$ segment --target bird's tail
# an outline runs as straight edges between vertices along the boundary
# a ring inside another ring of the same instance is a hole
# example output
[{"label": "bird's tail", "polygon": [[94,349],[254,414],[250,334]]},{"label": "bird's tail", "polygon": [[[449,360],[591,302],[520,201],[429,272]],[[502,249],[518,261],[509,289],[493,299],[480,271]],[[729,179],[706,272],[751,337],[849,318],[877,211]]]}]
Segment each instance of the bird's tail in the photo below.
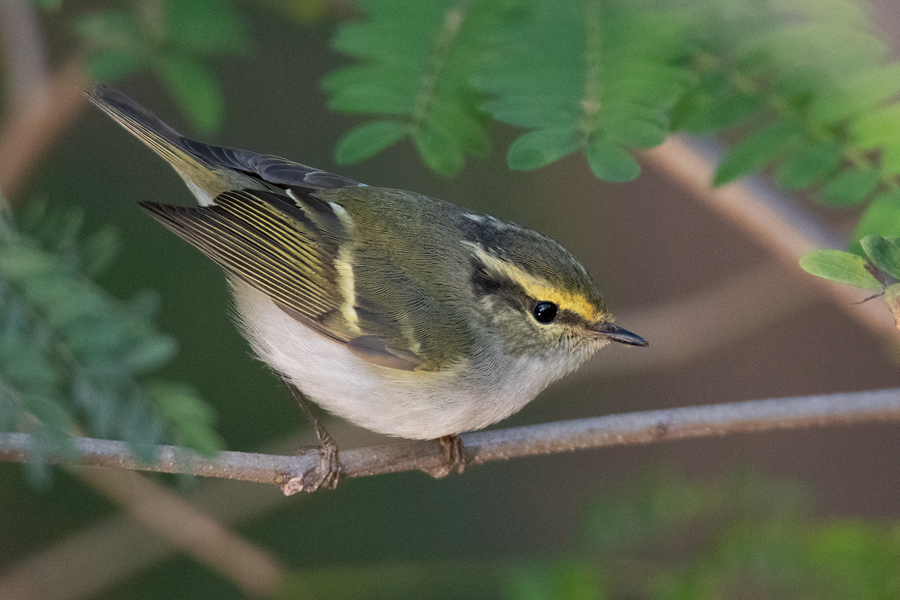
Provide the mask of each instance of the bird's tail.
[{"label": "bird's tail", "polygon": [[178,172],[204,205],[211,201],[223,187],[221,169],[210,163],[199,153],[191,148],[192,141],[184,137],[149,111],[123,93],[107,85],[98,84],[84,93],[92,102],[165,160]]}]

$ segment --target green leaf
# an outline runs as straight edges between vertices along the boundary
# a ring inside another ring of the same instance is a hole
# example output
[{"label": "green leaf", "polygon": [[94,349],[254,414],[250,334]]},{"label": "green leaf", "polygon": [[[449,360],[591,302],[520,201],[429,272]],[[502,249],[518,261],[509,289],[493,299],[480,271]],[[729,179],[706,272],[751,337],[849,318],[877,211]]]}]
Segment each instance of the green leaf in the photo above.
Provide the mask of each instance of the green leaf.
[{"label": "green leaf", "polygon": [[177,345],[174,339],[167,336],[157,335],[151,338],[144,339],[128,352],[123,354],[122,358],[130,370],[136,374],[157,369],[171,360],[177,353]]},{"label": "green leaf", "polygon": [[800,259],[799,264],[803,269],[811,274],[833,281],[872,290],[881,290],[882,286],[867,269],[867,261],[858,255],[843,251],[828,249],[824,249],[811,252]]},{"label": "green leaf", "polygon": [[[400,98],[405,98],[409,102],[410,110],[418,82],[415,72],[411,72],[411,65],[390,63],[347,67],[330,73],[323,77],[321,84],[322,89],[332,94],[347,93],[352,93],[360,95],[372,92],[389,92]],[[390,86],[386,86],[385,82],[390,82]]]},{"label": "green leaf", "polygon": [[409,133],[409,126],[401,122],[383,120],[368,123],[360,126],[345,134],[338,143],[335,153],[336,161],[340,164],[351,164],[365,159],[387,148]]},{"label": "green leaf", "polygon": [[490,100],[481,104],[480,109],[489,114],[498,121],[519,127],[555,129],[560,128],[574,128],[578,118],[578,112],[572,107],[562,107],[533,98],[523,97],[501,100]]},{"label": "green leaf", "polygon": [[174,53],[161,57],[157,65],[158,70],[165,84],[187,114],[195,126],[203,132],[211,132],[221,125],[223,114],[223,100],[217,84],[207,68],[194,59],[186,55]]},{"label": "green leaf", "polygon": [[626,150],[620,146],[608,140],[598,138],[591,141],[586,150],[586,157],[590,167],[595,176],[603,180],[613,182],[620,182],[631,181],[639,175],[640,167],[636,159]]},{"label": "green leaf", "polygon": [[871,261],[882,271],[889,274],[896,279],[900,279],[900,243],[897,242],[897,238],[888,239],[880,236],[868,235],[860,240],[861,246]]},{"label": "green leaf", "polygon": [[206,456],[212,456],[224,447],[223,441],[214,430],[215,414],[209,406],[199,398],[195,390],[186,385],[168,382],[153,382],[145,388],[162,417],[177,433],[179,445],[184,445]]},{"label": "green leaf", "polygon": [[862,149],[876,148],[893,143],[900,137],[900,103],[868,113],[853,121],[850,126],[850,132],[854,142]]},{"label": "green leaf", "polygon": [[515,170],[530,170],[544,166],[576,151],[580,146],[580,140],[578,134],[574,129],[550,129],[531,131],[517,138],[510,147],[507,157],[508,166]]},{"label": "green leaf", "polygon": [[144,289],[137,291],[128,303],[128,308],[140,318],[147,320],[152,320],[157,318],[161,311],[161,302],[160,295],[157,291]]},{"label": "green leaf", "polygon": [[89,43],[93,48],[112,49],[121,51],[141,49],[147,46],[146,34],[143,25],[136,15],[128,12],[116,10],[105,10],[77,19],[74,23],[75,31]]},{"label": "green leaf", "polygon": [[898,329],[900,329],[900,283],[895,283],[886,287],[883,298],[893,318]]},{"label": "green leaf", "polygon": [[857,204],[866,199],[878,186],[880,178],[878,173],[873,167],[864,167],[846,171],[834,177],[824,186],[821,192],[821,199],[823,203],[834,206],[849,206]]},{"label": "green leaf", "polygon": [[676,60],[681,54],[686,21],[674,11],[599,2],[536,2],[523,5],[496,36],[496,43],[473,84],[492,97],[480,107],[502,122],[535,129],[517,139],[510,147],[507,164],[514,169],[539,168],[583,147],[593,172],[605,178],[618,181],[632,179],[638,172],[637,163],[624,148],[647,148],[662,143],[669,128],[668,113],[677,98],[683,93],[692,75]]},{"label": "green leaf", "polygon": [[131,52],[118,49],[102,49],[91,54],[86,63],[85,67],[89,76],[94,79],[104,81],[110,81],[122,78],[148,66],[150,57],[141,52]]},{"label": "green leaf", "polygon": [[427,165],[433,170],[448,177],[456,175],[463,169],[465,157],[456,140],[438,128],[427,125],[414,132],[413,139],[418,152]]},{"label": "green leaf", "polygon": [[485,120],[476,107],[485,99],[471,87],[470,78],[478,65],[489,32],[493,31],[497,16],[505,8],[493,4],[440,0],[418,2],[389,0],[369,3],[362,7],[363,21],[342,26],[334,39],[334,48],[359,59],[356,64],[327,75],[322,86],[329,93],[329,107],[336,110],[397,116],[384,122],[405,122],[402,132],[399,125],[372,125],[372,129],[356,130],[343,140],[339,153],[341,160],[357,159],[380,151],[407,133],[411,136],[420,155],[429,167],[447,176],[457,174],[463,167],[466,153],[484,156],[488,149]]},{"label": "green leaf", "polygon": [[246,32],[241,19],[231,2],[224,0],[165,0],[164,5],[167,36],[180,47],[192,52],[205,53],[232,53],[246,49],[249,44]]},{"label": "green leaf", "polygon": [[489,150],[489,146],[484,115],[464,110],[457,104],[442,102],[433,105],[430,114],[430,120],[435,127],[439,127],[456,139],[462,149],[475,156],[486,156]]},{"label": "green leaf", "polygon": [[834,124],[879,105],[900,93],[900,62],[889,65],[880,65],[864,69],[859,73],[855,74],[840,82],[838,89],[824,93],[813,100],[809,109],[810,116],[821,123]]},{"label": "green leaf", "polygon": [[82,268],[86,274],[93,276],[98,274],[108,267],[114,260],[120,250],[120,238],[117,230],[112,227],[105,227],[86,237],[81,245],[80,258]]},{"label": "green leaf", "polygon": [[577,561],[569,559],[537,564],[517,565],[507,570],[504,598],[515,600],[565,599],[574,600],[607,600],[612,597],[606,582],[607,576],[603,569],[598,570],[597,566],[587,561]]},{"label": "green leaf", "polygon": [[859,240],[867,235],[877,235],[888,237],[900,235],[900,189],[880,195],[875,198],[861,218],[851,237],[852,242],[851,249],[860,249]]},{"label": "green leaf", "polygon": [[713,180],[713,185],[717,186],[725,184],[745,175],[759,170],[788,150],[799,138],[801,130],[798,124],[793,121],[776,121],[751,135],[727,152],[723,160],[719,166]]},{"label": "green leaf", "polygon": [[610,120],[606,127],[606,137],[617,142],[625,147],[645,149],[657,146],[664,142],[668,128],[666,123],[654,122],[636,115],[630,118],[624,111],[618,118]]},{"label": "green leaf", "polygon": [[810,187],[823,179],[839,166],[843,158],[843,149],[838,143],[814,143],[799,150],[778,167],[775,173],[775,178],[780,185],[789,190],[798,190]]},{"label": "green leaf", "polygon": [[154,463],[157,458],[158,447],[164,435],[165,425],[160,418],[150,412],[152,403],[147,401],[143,394],[139,391],[130,398],[123,399],[120,414],[120,427],[123,435],[136,459],[146,464]]},{"label": "green leaf", "polygon": [[900,138],[885,146],[882,150],[880,167],[881,166],[882,172],[889,176],[900,174]]},{"label": "green leaf", "polygon": [[704,133],[723,130],[739,123],[764,109],[763,101],[758,95],[733,89],[732,74],[716,70],[702,73],[694,88],[690,90],[680,98],[673,109],[671,118],[673,130],[684,130],[690,133]]},{"label": "green leaf", "polygon": [[[97,437],[120,437],[130,444],[132,450],[149,460],[165,429],[151,395],[143,392],[137,376],[161,366],[174,355],[175,345],[173,339],[157,332],[147,317],[134,310],[133,306],[118,301],[85,277],[86,268],[96,269],[109,261],[115,247],[115,237],[108,228],[88,237],[81,235],[81,211],[51,211],[37,208],[23,221],[32,221],[13,233],[12,224],[3,222],[7,235],[0,237],[0,414],[0,420],[35,433],[37,459],[46,451],[71,445],[72,428],[76,426]],[[197,446],[210,447],[203,443],[204,425],[211,418],[202,416],[203,406],[181,407],[182,414],[190,411],[191,423],[168,422],[169,438],[193,440]]]}]

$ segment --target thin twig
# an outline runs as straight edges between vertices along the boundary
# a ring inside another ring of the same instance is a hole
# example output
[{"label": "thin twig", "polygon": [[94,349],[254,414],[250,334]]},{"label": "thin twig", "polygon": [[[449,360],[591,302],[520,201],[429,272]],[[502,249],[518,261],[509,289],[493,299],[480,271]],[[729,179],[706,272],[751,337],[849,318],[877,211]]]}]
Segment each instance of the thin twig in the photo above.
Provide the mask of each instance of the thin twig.
[{"label": "thin twig", "polygon": [[[83,528],[39,548],[0,568],[0,597],[4,600],[75,600],[99,595],[173,556],[177,551],[169,541],[141,525],[124,513],[115,513],[93,522]],[[286,500],[274,487],[232,482],[224,479],[206,478],[179,495],[196,510],[235,530],[242,524],[283,507]],[[329,422],[328,429],[350,448],[378,443],[383,437],[336,419]],[[266,446],[265,452],[274,453],[292,452],[295,448],[314,445],[316,440],[308,428],[301,434],[288,436]],[[309,597],[313,592],[304,590],[299,582],[292,579],[291,588],[297,598]],[[104,470],[90,467],[71,467],[75,470],[98,472]],[[110,469],[111,474],[120,473]]]},{"label": "thin twig", "polygon": [[[467,464],[481,464],[489,461],[627,444],[641,444],[753,431],[764,431],[828,425],[900,420],[900,388],[874,391],[762,400],[651,411],[568,421],[462,435]],[[320,458],[317,450],[296,456],[286,456],[233,452],[224,452],[213,458],[203,458],[183,448],[160,446],[158,463],[147,465],[134,460],[124,442],[76,438],[77,458],[69,463],[111,468],[188,474],[284,485],[290,480],[316,467]],[[343,477],[356,477],[413,470],[434,471],[444,460],[440,445],[435,441],[410,441],[396,444],[348,450],[340,454]],[[19,462],[27,461],[30,435],[20,434],[0,434],[0,461]],[[53,463],[67,462],[58,455],[48,458]]]}]

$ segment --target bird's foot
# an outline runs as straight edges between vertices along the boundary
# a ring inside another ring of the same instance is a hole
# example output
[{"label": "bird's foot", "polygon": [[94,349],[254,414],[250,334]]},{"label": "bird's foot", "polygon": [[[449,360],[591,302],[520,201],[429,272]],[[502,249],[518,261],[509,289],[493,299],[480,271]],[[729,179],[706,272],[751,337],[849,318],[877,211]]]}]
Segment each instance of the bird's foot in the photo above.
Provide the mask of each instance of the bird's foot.
[{"label": "bird's foot", "polygon": [[321,459],[319,465],[306,471],[299,475],[291,477],[279,485],[285,495],[291,495],[301,492],[311,493],[321,488],[326,489],[334,489],[339,481],[341,470],[338,447],[330,438],[328,442],[322,441],[317,449]]},{"label": "bird's foot", "polygon": [[339,459],[339,449],[334,439],[316,417],[303,393],[295,386],[285,379],[286,383],[299,406],[313,426],[319,442],[318,450],[321,457],[320,463],[317,467],[309,469],[300,475],[291,476],[280,486],[285,495],[290,495],[300,492],[312,493],[320,488],[333,489],[337,486],[341,472],[341,467]]},{"label": "bird's foot", "polygon": [[465,449],[461,439],[455,435],[448,435],[437,439],[440,445],[443,462],[444,463],[434,468],[425,470],[426,473],[435,478],[442,478],[454,472],[462,474],[466,465]]}]

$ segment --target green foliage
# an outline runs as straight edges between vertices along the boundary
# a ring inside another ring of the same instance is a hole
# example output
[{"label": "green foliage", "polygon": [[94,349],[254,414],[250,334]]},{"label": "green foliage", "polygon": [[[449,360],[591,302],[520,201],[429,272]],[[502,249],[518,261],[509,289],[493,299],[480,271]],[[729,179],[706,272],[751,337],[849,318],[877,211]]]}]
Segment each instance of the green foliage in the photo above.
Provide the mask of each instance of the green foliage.
[{"label": "green foliage", "polygon": [[465,152],[478,155],[486,149],[485,117],[530,130],[513,141],[507,157],[511,169],[535,169],[575,152],[582,152],[596,176],[613,181],[633,179],[640,169],[631,151],[656,146],[673,130],[722,133],[738,126],[741,139],[726,155],[714,179],[718,185],[773,165],[779,182],[791,189],[814,189],[827,204],[844,205],[863,203],[892,190],[900,173],[900,64],[890,64],[885,44],[874,33],[867,12],[851,0],[755,2],[740,0],[702,0],[698,2],[599,0],[507,0],[501,3],[467,0],[422,3],[415,0],[374,0],[361,3],[365,20],[340,27],[334,47],[356,61],[325,79],[335,110],[380,114],[387,117],[349,133],[338,146],[338,158],[345,163],[367,157],[409,135],[427,164],[448,176],[461,169]]},{"label": "green foliage", "polygon": [[[790,190],[807,190],[824,203],[836,207],[867,206],[851,239],[851,249],[860,253],[859,240],[868,235],[900,235],[900,63],[891,63],[886,44],[877,36],[867,11],[854,0],[779,0],[771,3],[742,0],[587,0],[435,0],[365,0],[359,3],[362,19],[339,26],[333,47],[353,60],[323,80],[333,110],[376,115],[341,138],[335,153],[339,163],[356,162],[409,138],[428,167],[448,176],[461,172],[467,155],[486,155],[490,118],[526,130],[511,143],[506,159],[512,169],[536,169],[576,152],[583,155],[596,176],[613,182],[633,179],[640,171],[633,151],[656,146],[672,131],[725,134],[735,142],[723,158],[712,183],[720,185],[769,167],[778,183]],[[214,129],[223,117],[222,96],[204,61],[209,56],[247,47],[243,24],[231,4],[208,0],[135,2],[129,8],[103,9],[79,20],[77,29],[90,50],[89,69],[100,78],[117,78],[146,67],[158,75],[200,129]],[[827,253],[804,260],[804,266],[840,279],[859,269],[844,258],[844,276],[831,268]]]},{"label": "green foliage", "polygon": [[829,280],[866,289],[874,290],[881,289],[881,284],[871,273],[867,267],[868,263],[864,258],[852,253],[837,250],[823,249],[808,254],[801,258],[800,265],[803,269],[812,274]]},{"label": "green foliage", "polygon": [[[332,109],[385,115],[352,131],[338,145],[339,162],[361,161],[409,135],[429,167],[450,176],[462,169],[465,153],[480,154],[487,149],[485,117],[528,130],[512,142],[506,158],[512,169],[536,169],[576,152],[583,154],[596,177],[611,181],[633,180],[640,170],[632,151],[661,144],[670,131],[727,134],[734,140],[714,175],[715,186],[770,167],[778,183],[789,190],[808,190],[823,203],[839,208],[868,204],[850,243],[856,252],[864,235],[900,236],[900,63],[891,63],[886,44],[877,36],[867,11],[853,0],[780,0],[772,3],[729,0],[672,1],[578,0],[448,0],[423,4],[415,0],[373,0],[364,3],[364,22],[341,26],[334,47],[356,61],[325,79]],[[865,269],[866,261],[824,250],[805,257],[801,266],[814,274],[872,290],[883,286]]]},{"label": "green foliage", "polygon": [[900,188],[877,196],[862,216],[851,237],[852,243],[851,248],[854,252],[861,253],[860,240],[868,235],[890,236],[900,234]]},{"label": "green foliage", "polygon": [[615,182],[636,178],[640,167],[626,149],[655,147],[663,141],[668,130],[668,111],[690,81],[690,73],[674,64],[683,54],[678,43],[683,40],[686,23],[677,12],[632,2],[562,2],[536,1],[519,3],[518,12],[493,36],[495,41],[474,84],[491,97],[481,108],[500,122],[535,130],[518,138],[509,149],[508,160],[511,169],[534,169],[579,150],[583,152],[591,169],[598,176]]},{"label": "green foliage", "polygon": [[856,597],[893,599],[900,591],[900,577],[893,566],[900,557],[900,524],[874,523],[852,519],[821,520],[813,517],[808,496],[799,486],[746,473],[733,473],[718,479],[692,481],[660,471],[648,474],[628,492],[597,496],[588,512],[581,552],[544,563],[510,566],[513,585],[507,596],[516,600],[530,598],[554,599],[623,597],[662,600],[712,600],[720,598],[812,598],[826,600]]},{"label": "green foliage", "polygon": [[504,597],[510,600],[544,600],[552,598],[571,600],[603,600],[614,597],[609,593],[608,586],[599,570],[588,561],[571,559],[546,563],[536,563],[517,565],[509,569]]},{"label": "green foliage", "polygon": [[722,161],[713,179],[713,185],[720,185],[759,170],[787,152],[797,144],[802,133],[802,128],[798,123],[791,121],[774,121],[746,138],[740,143],[731,148]]},{"label": "green foliage", "polygon": [[88,48],[87,70],[97,80],[110,81],[146,69],[156,74],[180,104],[197,128],[207,132],[218,127],[223,119],[223,103],[219,87],[207,64],[209,57],[242,51],[249,44],[243,23],[231,2],[216,0],[158,0],[154,2],[142,2],[135,0],[127,3],[127,8],[103,9],[82,17],[75,24],[76,31]]},{"label": "green foliage", "polygon": [[314,598],[318,600],[368,600],[378,598],[402,599],[445,598],[489,599],[498,598],[503,586],[504,573],[500,573],[496,563],[487,559],[472,563],[469,556],[459,561],[444,557],[437,560],[413,560],[405,562],[385,563],[371,565],[343,566],[327,565],[312,569],[304,568],[288,572],[280,589],[274,598],[278,600],[295,600],[299,598]]},{"label": "green foliage", "polygon": [[115,253],[116,237],[110,230],[101,230],[91,235],[82,234],[80,214],[46,210],[36,203],[23,214],[19,228],[4,220],[0,237],[0,428],[33,433],[36,458],[48,450],[67,451],[75,431],[96,437],[124,439],[143,460],[152,460],[155,446],[163,441],[181,442],[209,455],[222,446],[212,427],[211,411],[188,386],[146,381],[147,377],[172,359],[176,351],[175,341],[155,330],[151,305],[143,295],[128,303],[114,299],[87,278],[109,264]]},{"label": "green foliage", "polygon": [[391,597],[396,599],[434,597],[436,590],[456,590],[447,597],[504,598],[511,600],[570,600],[620,598],[659,600],[713,600],[735,598],[842,600],[847,598],[888,599],[900,595],[900,575],[895,567],[900,557],[900,523],[844,518],[825,519],[815,516],[809,493],[798,484],[767,478],[741,471],[704,479],[683,477],[658,468],[641,477],[625,491],[597,494],[586,508],[576,547],[554,555],[535,557],[469,557],[464,560],[416,561],[307,569],[292,573],[278,597],[353,598]]},{"label": "green foliage", "polygon": [[[897,96],[900,91],[900,64],[891,63],[886,44],[878,38],[865,6],[850,0],[787,0],[769,3],[711,0],[697,4],[697,22],[708,25],[695,29],[697,48],[691,59],[700,83],[689,91],[675,110],[674,126],[692,132],[718,132],[738,125],[742,140],[728,151],[714,179],[719,185],[765,167],[774,167],[776,181],[790,190],[808,190],[827,204],[841,207],[871,202],[871,209],[885,217],[885,205],[875,206],[880,198],[896,189],[900,172],[898,137],[889,133],[900,128]],[[876,231],[860,229],[855,239]],[[873,223],[884,219],[864,216],[863,220]],[[891,220],[898,225],[899,211]]]},{"label": "green foliage", "polygon": [[662,142],[668,127],[667,111],[687,85],[689,73],[671,63],[681,55],[678,46],[685,23],[669,12],[625,3],[588,3],[540,1],[487,2],[450,0],[424,3],[404,0],[383,0],[361,3],[367,20],[342,26],[335,39],[334,48],[357,59],[358,63],[331,74],[324,82],[333,110],[378,113],[391,118],[363,131],[354,130],[339,143],[336,156],[343,162],[363,159],[408,135],[427,164],[442,174],[455,175],[463,166],[465,154],[480,156],[487,152],[486,117],[533,130],[514,141],[508,156],[511,168],[528,169],[540,167],[575,151],[583,152],[594,172],[613,181],[636,177],[638,165],[626,149],[651,147]]},{"label": "green foliage", "polygon": [[484,96],[472,88],[470,80],[485,49],[486,39],[503,7],[504,3],[441,1],[400,3],[389,0],[360,3],[367,20],[342,26],[334,41],[335,49],[359,59],[360,64],[335,71],[324,80],[323,87],[330,92],[329,106],[337,111],[378,113],[390,117],[360,126],[342,139],[336,151],[339,162],[352,162],[366,158],[405,137],[410,137],[428,167],[446,175],[455,175],[463,168],[466,153],[481,156],[488,151],[485,116],[477,109]]},{"label": "green foliage", "polygon": [[900,237],[890,236],[867,235],[860,240],[860,250],[865,253],[867,259],[855,253],[832,250],[820,250],[812,252],[801,258],[800,264],[802,268],[814,275],[840,283],[872,290],[879,290],[900,330]]},{"label": "green foliage", "polygon": [[876,268],[895,279],[900,280],[900,238],[887,238],[876,236],[868,236],[861,240],[861,246]]}]

